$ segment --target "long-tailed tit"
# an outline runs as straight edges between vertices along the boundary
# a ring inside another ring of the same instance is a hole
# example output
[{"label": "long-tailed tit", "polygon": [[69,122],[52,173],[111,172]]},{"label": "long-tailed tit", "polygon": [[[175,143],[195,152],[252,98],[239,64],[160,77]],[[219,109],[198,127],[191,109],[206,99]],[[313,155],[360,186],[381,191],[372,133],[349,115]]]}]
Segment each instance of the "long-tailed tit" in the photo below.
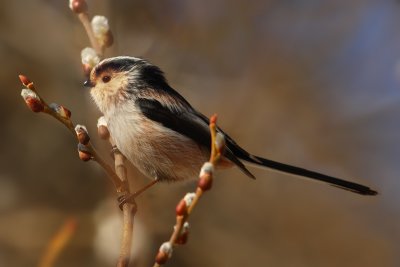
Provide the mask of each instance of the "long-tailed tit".
[{"label": "long-tailed tit", "polygon": [[[85,86],[91,87],[91,95],[100,110],[104,115],[110,132],[118,148],[127,158],[134,165],[147,176],[162,181],[179,181],[191,178],[196,178],[199,170],[204,162],[208,160],[210,152],[210,142],[209,121],[207,117],[197,111],[177,92],[169,86],[161,70],[156,66],[142,59],[124,56],[105,59],[92,69],[89,79],[85,82]],[[281,163],[253,155],[241,148],[236,142],[220,129],[217,130],[224,135],[226,142],[223,157],[220,163],[221,167],[237,166],[249,177],[254,178],[253,174],[245,167],[244,163],[249,163],[322,182],[363,195],[374,195],[378,193],[366,186],[305,169]]]}]

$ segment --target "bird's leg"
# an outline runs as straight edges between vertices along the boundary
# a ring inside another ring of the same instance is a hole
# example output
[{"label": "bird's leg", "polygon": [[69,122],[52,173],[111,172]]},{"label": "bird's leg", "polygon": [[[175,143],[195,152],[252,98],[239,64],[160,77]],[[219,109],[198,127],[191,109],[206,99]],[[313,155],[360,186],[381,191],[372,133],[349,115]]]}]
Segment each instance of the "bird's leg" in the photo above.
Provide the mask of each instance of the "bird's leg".
[{"label": "bird's leg", "polygon": [[135,204],[135,198],[142,193],[154,185],[160,180],[158,179],[154,179],[149,183],[145,185],[145,186],[133,193],[129,193],[119,197],[118,200],[119,206],[122,211],[122,209],[123,205],[126,203],[131,203]]},{"label": "bird's leg", "polygon": [[118,149],[116,145],[113,145],[110,151],[110,154],[113,159],[114,159],[116,153],[118,153],[122,154],[119,149]]}]

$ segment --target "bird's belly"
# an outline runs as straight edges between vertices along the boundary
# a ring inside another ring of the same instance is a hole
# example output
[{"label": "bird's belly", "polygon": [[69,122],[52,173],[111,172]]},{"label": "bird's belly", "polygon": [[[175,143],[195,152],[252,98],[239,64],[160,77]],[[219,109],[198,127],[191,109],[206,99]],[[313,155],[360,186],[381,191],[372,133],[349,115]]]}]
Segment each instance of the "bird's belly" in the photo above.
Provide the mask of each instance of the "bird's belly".
[{"label": "bird's belly", "polygon": [[203,163],[208,160],[208,153],[207,149],[201,148],[194,142],[190,139],[172,130],[152,121],[142,117],[139,119],[123,122],[119,121],[109,121],[109,129],[111,134],[115,141],[118,148],[127,158],[130,162],[134,165],[143,173],[150,178],[159,179],[163,181],[175,181],[196,178]]}]

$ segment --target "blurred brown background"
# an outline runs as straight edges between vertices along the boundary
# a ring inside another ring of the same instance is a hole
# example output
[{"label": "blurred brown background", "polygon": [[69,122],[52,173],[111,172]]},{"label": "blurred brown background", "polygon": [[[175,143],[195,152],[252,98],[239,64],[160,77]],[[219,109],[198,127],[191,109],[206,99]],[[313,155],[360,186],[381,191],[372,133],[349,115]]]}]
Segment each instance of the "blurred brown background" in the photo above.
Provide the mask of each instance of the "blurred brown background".
[{"label": "blurred brown background", "polygon": [[[315,1],[311,0],[273,1],[127,1],[88,1],[91,14],[102,14],[109,18],[116,43],[107,55],[129,55],[145,57],[165,71],[171,85],[207,116],[217,111],[221,126],[245,148],[256,154],[370,185],[381,193],[376,197],[364,197],[331,187],[298,179],[278,173],[252,169],[259,179],[251,181],[236,169],[219,173],[212,191],[206,195],[192,217],[189,243],[175,251],[169,266],[400,266],[400,206],[399,202],[400,178],[400,3],[396,1]],[[111,185],[102,171],[93,163],[82,163],[77,157],[75,141],[65,129],[52,118],[31,113],[21,100],[18,74],[23,73],[32,79],[47,100],[65,105],[72,110],[74,121],[87,125],[94,138],[96,120],[99,114],[82,84],[83,79],[80,67],[80,51],[89,42],[76,16],[68,9],[67,1],[50,0],[16,1],[0,2],[0,120],[1,124],[0,197],[0,266],[35,266],[51,237],[70,215],[78,220],[77,232],[58,260],[55,266],[114,266],[119,247],[120,219]],[[159,185],[140,198],[135,237],[135,260],[131,266],[150,266],[158,247],[170,234],[174,220],[174,207],[184,193],[195,187],[191,182],[185,184]],[[109,161],[109,146],[96,138],[94,142]],[[148,181],[131,170],[138,187]]]}]

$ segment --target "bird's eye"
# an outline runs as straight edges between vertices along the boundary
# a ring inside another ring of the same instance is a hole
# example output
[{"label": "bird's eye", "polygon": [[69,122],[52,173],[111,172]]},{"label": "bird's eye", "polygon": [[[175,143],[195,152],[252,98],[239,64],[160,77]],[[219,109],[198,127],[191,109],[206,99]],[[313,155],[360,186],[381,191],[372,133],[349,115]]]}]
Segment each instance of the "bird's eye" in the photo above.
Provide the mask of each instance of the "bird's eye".
[{"label": "bird's eye", "polygon": [[102,80],[104,83],[108,83],[111,79],[111,77],[107,75],[102,77]]}]

